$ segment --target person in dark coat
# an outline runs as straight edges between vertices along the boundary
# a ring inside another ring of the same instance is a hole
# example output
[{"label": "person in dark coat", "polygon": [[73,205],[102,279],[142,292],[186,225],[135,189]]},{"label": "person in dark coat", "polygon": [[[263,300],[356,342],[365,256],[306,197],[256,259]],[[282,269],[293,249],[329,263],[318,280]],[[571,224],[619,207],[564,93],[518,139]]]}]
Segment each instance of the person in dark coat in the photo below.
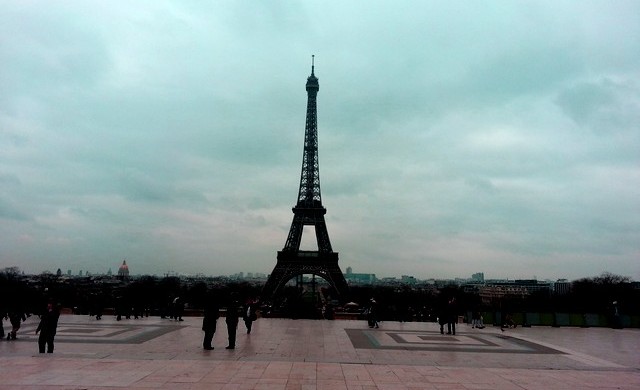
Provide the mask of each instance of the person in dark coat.
[{"label": "person in dark coat", "polygon": [[211,297],[207,303],[207,306],[205,307],[203,321],[202,329],[205,333],[204,332],[203,348],[206,350],[213,350],[212,341],[216,330],[217,322],[219,315],[219,310],[217,302]]},{"label": "person in dark coat", "polygon": [[438,323],[440,327],[440,333],[444,335],[444,325],[448,323],[448,321],[446,311],[446,306],[442,305],[441,306],[438,313]]},{"label": "person in dark coat", "polygon": [[17,333],[21,326],[21,322],[26,321],[26,314],[21,311],[14,310],[8,313],[8,318],[10,322],[12,327],[11,331],[7,335],[7,340],[15,340],[17,336]]},{"label": "person in dark coat", "polygon": [[365,310],[365,316],[367,320],[369,328],[379,328],[378,315],[378,305],[375,299],[371,298],[369,303],[369,307]]},{"label": "person in dark coat", "polygon": [[456,331],[457,315],[457,304],[456,299],[453,297],[448,301],[446,313],[447,319],[447,327],[448,329],[447,334],[455,335]]},{"label": "person in dark coat", "polygon": [[236,333],[240,315],[239,313],[240,307],[237,296],[237,293],[232,293],[230,299],[229,305],[227,306],[226,317],[226,321],[228,333],[228,339],[229,343],[226,349],[235,349]]},{"label": "person in dark coat", "polygon": [[3,323],[4,318],[8,315],[7,314],[4,308],[3,309],[0,302],[0,339],[4,339],[5,333]]},{"label": "person in dark coat", "polygon": [[180,297],[176,297],[173,302],[174,317],[176,321],[183,321],[182,317],[184,313],[184,303]]},{"label": "person in dark coat", "polygon": [[243,319],[247,330],[247,334],[251,334],[252,324],[257,318],[257,316],[256,309],[257,311],[257,306],[256,302],[252,299],[248,299],[243,308]]},{"label": "person in dark coat", "polygon": [[54,306],[51,301],[47,306],[47,310],[42,314],[40,322],[35,332],[36,334],[41,333],[38,339],[39,353],[44,353],[46,344],[47,353],[53,353],[54,347],[54,338],[56,333],[58,321],[60,314],[58,308]]}]

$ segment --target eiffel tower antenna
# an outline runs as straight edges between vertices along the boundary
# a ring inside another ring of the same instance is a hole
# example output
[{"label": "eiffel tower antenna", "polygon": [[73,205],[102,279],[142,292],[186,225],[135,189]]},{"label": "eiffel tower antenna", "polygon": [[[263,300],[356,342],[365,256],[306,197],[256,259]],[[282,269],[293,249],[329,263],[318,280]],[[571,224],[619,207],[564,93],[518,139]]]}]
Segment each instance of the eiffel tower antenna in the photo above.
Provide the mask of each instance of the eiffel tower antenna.
[{"label": "eiffel tower antenna", "polygon": [[[318,150],[317,113],[316,97],[319,90],[318,78],[314,75],[314,55],[312,55],[312,68],[311,75],[307,78],[306,87],[308,97],[302,165],[297,203],[292,209],[294,216],[284,248],[277,253],[277,264],[267,280],[262,292],[262,299],[271,299],[290,280],[305,274],[317,275],[326,280],[330,285],[340,296],[344,297],[349,289],[338,263],[338,253],[333,251],[331,245],[324,217],[326,210],[322,204],[319,174]],[[304,226],[314,226],[318,250],[314,251],[299,250]]]}]

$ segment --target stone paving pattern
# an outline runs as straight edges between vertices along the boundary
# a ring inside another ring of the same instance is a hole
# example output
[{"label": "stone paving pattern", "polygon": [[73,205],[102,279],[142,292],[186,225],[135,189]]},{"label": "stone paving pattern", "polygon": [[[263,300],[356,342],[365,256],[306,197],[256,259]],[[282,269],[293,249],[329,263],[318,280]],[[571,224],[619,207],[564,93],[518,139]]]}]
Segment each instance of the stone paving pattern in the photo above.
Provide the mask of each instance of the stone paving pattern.
[{"label": "stone paving pattern", "polygon": [[251,334],[247,335],[242,320],[238,328],[238,339],[235,350],[226,350],[227,336],[224,318],[219,319],[212,352],[202,350],[201,318],[187,317],[183,323],[155,317],[117,321],[111,316],[98,321],[88,316],[63,315],[60,319],[54,354],[37,354],[36,317],[30,317],[22,326],[15,341],[0,341],[0,389],[150,389],[281,389],[285,390],[338,389],[350,390],[449,389],[640,389],[640,329],[631,329],[534,327],[510,329],[503,332],[498,328],[473,329],[466,324],[459,324],[457,335],[441,335],[435,323],[382,322],[380,329],[369,329],[364,321],[321,321],[260,318],[255,322]]}]

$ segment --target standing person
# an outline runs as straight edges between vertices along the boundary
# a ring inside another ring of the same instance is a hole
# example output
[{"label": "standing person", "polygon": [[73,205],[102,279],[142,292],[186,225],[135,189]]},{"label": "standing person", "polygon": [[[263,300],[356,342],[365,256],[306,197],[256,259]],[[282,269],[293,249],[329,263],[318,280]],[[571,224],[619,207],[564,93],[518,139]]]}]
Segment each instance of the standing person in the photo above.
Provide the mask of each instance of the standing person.
[{"label": "standing person", "polygon": [[447,310],[446,304],[442,303],[439,305],[438,312],[438,323],[440,327],[440,333],[444,335],[444,325],[448,323]]},{"label": "standing person", "polygon": [[119,321],[123,318],[122,317],[124,309],[124,298],[120,295],[118,295],[115,299],[114,309],[115,309],[116,320]]},{"label": "standing person", "polygon": [[617,301],[613,301],[612,304],[612,328],[617,329],[621,329],[623,328],[619,310],[618,303]]},{"label": "standing person", "polygon": [[379,328],[378,315],[378,308],[376,300],[372,297],[370,300],[370,305],[368,309],[367,310],[367,319],[369,328]]},{"label": "standing person", "polygon": [[176,321],[183,321],[182,317],[184,312],[184,304],[181,299],[180,297],[176,297],[173,302],[174,317]]},{"label": "standing person", "polygon": [[247,301],[243,307],[243,319],[247,330],[247,334],[251,334],[252,324],[257,318],[257,312],[256,314],[257,306],[257,302],[250,298]]},{"label": "standing person", "polygon": [[456,330],[457,316],[457,304],[454,296],[448,301],[447,308],[447,314],[446,312],[447,320],[447,334],[455,335]]},{"label": "standing person", "polygon": [[2,308],[2,303],[0,303],[0,340],[4,339],[5,334],[3,324],[4,319],[8,316],[7,315],[6,311],[3,306]]},{"label": "standing person", "polygon": [[104,303],[103,294],[101,290],[100,292],[95,295],[94,308],[94,309],[96,320],[101,320],[103,314],[104,308]]},{"label": "standing person", "polygon": [[229,343],[226,349],[235,349],[236,333],[239,320],[239,309],[240,311],[239,303],[237,297],[237,293],[231,293],[229,305],[227,306],[226,317],[225,321],[226,321],[228,333],[228,341]]},{"label": "standing person", "polygon": [[214,298],[215,297],[210,296],[204,311],[204,315],[202,329],[205,333],[204,332],[203,348],[206,350],[213,350],[212,341],[216,330],[217,322],[219,315],[219,310],[218,305]]},{"label": "standing person", "polygon": [[323,317],[328,320],[334,320],[335,318],[335,314],[333,306],[334,305],[328,304],[324,306],[323,311]]},{"label": "standing person", "polygon": [[60,314],[58,308],[54,306],[52,302],[48,302],[47,309],[43,314],[42,313],[40,322],[35,332],[36,334],[41,333],[38,339],[39,353],[44,353],[46,344],[47,353],[53,353],[54,347],[54,338],[56,333],[58,321]]}]

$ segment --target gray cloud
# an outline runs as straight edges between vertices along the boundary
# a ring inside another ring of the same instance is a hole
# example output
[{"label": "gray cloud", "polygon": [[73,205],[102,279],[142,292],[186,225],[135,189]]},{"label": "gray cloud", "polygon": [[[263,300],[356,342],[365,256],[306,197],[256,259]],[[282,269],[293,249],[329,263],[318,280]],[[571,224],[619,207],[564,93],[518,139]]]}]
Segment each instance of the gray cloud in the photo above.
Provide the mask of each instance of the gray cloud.
[{"label": "gray cloud", "polygon": [[498,2],[491,6],[457,3],[334,5],[312,2],[297,5],[277,2],[206,5],[145,2],[119,7],[97,2],[73,2],[45,8],[23,3],[6,3],[0,18],[0,150],[0,266],[18,265],[30,272],[66,268],[103,272],[127,258],[134,272],[161,274],[171,270],[188,273],[270,272],[287,235],[299,183],[306,101],[304,85],[310,70],[310,55],[316,53],[316,74],[320,80],[319,105],[320,173],[329,234],[343,266],[384,275],[412,274],[418,277],[455,277],[483,270],[488,277],[583,277],[607,270],[640,279],[637,261],[640,240],[639,161],[640,86],[637,67],[640,44],[629,37],[640,34],[635,1],[615,4],[559,2],[553,4]]}]

